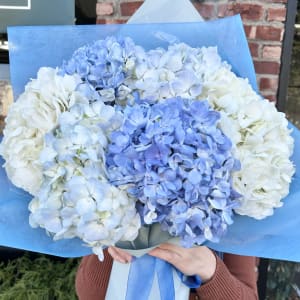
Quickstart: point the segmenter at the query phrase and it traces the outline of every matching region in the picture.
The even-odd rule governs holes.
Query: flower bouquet
[[[299,164],[299,159],[291,160],[294,141],[284,115],[276,110],[274,105],[257,94],[252,64],[239,16],[206,23],[127,25],[47,28],[47,37],[43,28],[39,32],[34,28],[11,28],[9,32],[11,43],[12,68],[16,70],[12,77],[18,99],[12,106],[8,115],[0,150],[7,175],[1,173],[1,189],[6,192],[1,200],[2,221],[0,229],[5,233],[1,238],[0,244],[64,256],[81,256],[93,251],[102,260],[102,249],[112,244],[131,249],[149,248],[175,236],[186,247],[206,243],[213,248],[234,253],[299,260],[298,251],[267,250],[264,245],[273,240],[277,242],[274,246],[293,240],[297,236],[293,215],[294,208],[287,204],[300,205],[295,200],[299,191],[297,172],[291,185],[292,177]],[[74,42],[55,55],[51,62],[44,59],[52,50],[48,44],[45,52],[43,38],[53,36],[58,43],[66,38]],[[29,59],[25,62],[18,36],[24,41],[34,31],[36,36],[30,46],[37,54],[34,63]],[[234,43],[240,49],[230,49],[219,29],[225,27],[231,32]],[[27,83],[23,93],[22,86],[34,66],[38,66],[36,78]],[[262,221],[257,221],[273,214],[275,208],[280,207],[289,192],[281,213]],[[299,143],[299,132],[294,128],[295,143]],[[25,190],[27,194],[8,183],[7,177],[16,186]],[[210,29],[210,37],[206,33],[206,28]],[[243,53],[236,57],[236,50]]]

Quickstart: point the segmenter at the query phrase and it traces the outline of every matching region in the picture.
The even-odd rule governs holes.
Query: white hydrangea
[[[142,55],[137,57],[136,65],[131,78],[125,83],[133,90],[137,90],[142,98],[147,98],[154,101],[179,96],[189,99],[193,99],[197,98],[201,95],[203,79],[207,72],[213,73],[219,66],[225,64],[221,60],[214,48],[192,48],[183,43],[171,45],[167,50],[160,48],[148,52],[146,56]]]
[[[41,153],[41,161],[44,169],[43,173],[44,177],[43,183],[35,198],[31,202],[29,208],[31,212],[30,217],[30,223],[32,227],[40,226],[52,234],[55,240],[66,238],[80,237],[98,256],[101,261],[103,258],[102,247],[112,245],[121,240],[133,241],[137,236],[140,225],[140,218],[135,209],[135,199],[130,198],[127,193],[111,185],[107,180],[105,162],[105,151],[108,144],[108,135],[121,126],[122,115],[116,112],[114,108],[99,101],[90,103],[87,101],[73,105],[68,111],[61,114],[59,118],[58,127],[45,136],[45,147]]]
[[[241,206],[235,210],[238,214],[245,215],[258,219],[262,219],[273,214],[274,208],[282,206],[281,200],[288,194],[290,182],[295,170],[293,164],[289,159],[293,152],[293,141],[288,128],[288,123],[283,113],[277,111],[274,104],[256,94],[246,79],[237,77],[226,65],[222,65],[218,70],[213,73],[208,74],[204,77],[202,97],[208,99],[213,108],[221,112],[221,119],[220,126],[223,131],[232,141],[235,147],[235,157],[241,161],[241,170],[233,174],[233,183],[235,190],[242,195],[241,202]]]
[[[6,125],[4,131],[4,137],[0,146],[0,153],[5,160],[5,168],[8,176],[15,185],[35,195],[42,181],[42,175],[41,166],[39,162],[39,156],[43,146],[43,140],[44,134],[52,129],[56,126],[59,115],[69,107],[81,95],[74,91],[80,79],[76,76],[71,76],[67,75],[63,77],[59,76],[56,69],[48,68],[41,68],[38,73],[36,79],[34,79],[26,85],[24,93],[20,95],[17,101],[11,105],[6,121]]]

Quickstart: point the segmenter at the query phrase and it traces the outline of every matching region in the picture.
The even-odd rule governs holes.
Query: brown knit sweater
[[[257,279],[256,268],[256,259],[253,257],[248,257],[229,254],[224,254],[224,257],[223,261],[217,257],[217,265],[215,273],[212,279],[197,289],[196,293],[190,293],[190,299],[213,300],[258,300],[256,284]],[[103,262],[99,261],[97,256],[93,255],[86,256],[82,260],[76,275],[76,291],[80,300],[104,300],[108,285],[112,264],[112,259],[108,253],[104,251],[105,258]]]

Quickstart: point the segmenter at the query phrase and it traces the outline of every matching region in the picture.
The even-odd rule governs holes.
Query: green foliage
[[[75,293],[75,274],[79,263],[79,259],[75,259],[57,260],[44,255],[40,255],[35,258],[31,258],[27,253],[23,256],[6,263],[0,261],[0,300],[68,300],[77,299]]]
[[[299,295],[297,295],[297,277],[300,271],[300,265],[296,263],[284,261],[274,260],[270,260],[268,272],[267,291],[267,295],[266,300],[292,300],[300,299]]]

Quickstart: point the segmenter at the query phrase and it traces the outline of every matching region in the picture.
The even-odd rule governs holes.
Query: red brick
[[[251,42],[248,43],[252,58],[253,57],[259,57],[259,44]]]
[[[96,23],[99,24],[121,24],[126,23],[128,19],[97,19]]]
[[[111,3],[97,3],[96,8],[96,12],[97,16],[103,16],[112,15],[114,11],[113,4]]]
[[[268,9],[268,13],[267,20],[270,21],[277,21],[284,22],[286,19],[286,8],[284,7],[282,8],[270,8]]]
[[[196,2],[192,4],[194,5],[194,6],[200,14],[204,19],[212,19],[216,17],[215,14],[215,5],[211,3],[202,3]]]
[[[276,93],[263,92],[261,93],[264,98],[269,100],[271,102],[276,103],[277,101],[277,95],[276,95],[277,93]]]
[[[267,77],[263,77],[260,79],[259,86],[260,90],[268,90],[277,91],[278,87],[278,77],[274,78]]]
[[[226,4],[219,4],[217,7],[217,16],[220,17],[224,17],[233,15],[233,13],[228,10],[228,5]]]
[[[97,19],[96,22],[96,24],[106,24],[106,20],[104,19]]]
[[[230,16],[236,14],[241,14],[241,16],[243,20],[253,21],[257,21],[262,20],[264,13],[264,8],[263,6],[258,4],[244,3],[239,3],[233,2],[235,3],[222,4],[218,6],[218,17]]]
[[[265,0],[266,3],[286,3],[289,1],[287,0]]]
[[[283,29],[281,28],[269,26],[257,26],[256,35],[256,39],[272,41],[281,41],[282,39],[282,37]]]
[[[254,64],[256,72],[256,73],[261,74],[279,74],[280,68],[280,64],[277,62],[256,61],[255,62],[254,60]]]
[[[248,25],[244,25],[244,27],[245,33],[248,39],[255,39],[256,37],[256,33],[257,27],[255,26]]]
[[[140,1],[136,1],[132,2],[124,2],[120,4],[121,14],[123,16],[132,16],[135,12],[135,11],[144,3]]]
[[[281,46],[265,45],[267,46],[263,46],[263,48],[262,57],[268,59],[280,59],[281,55],[281,50],[282,50]]]

